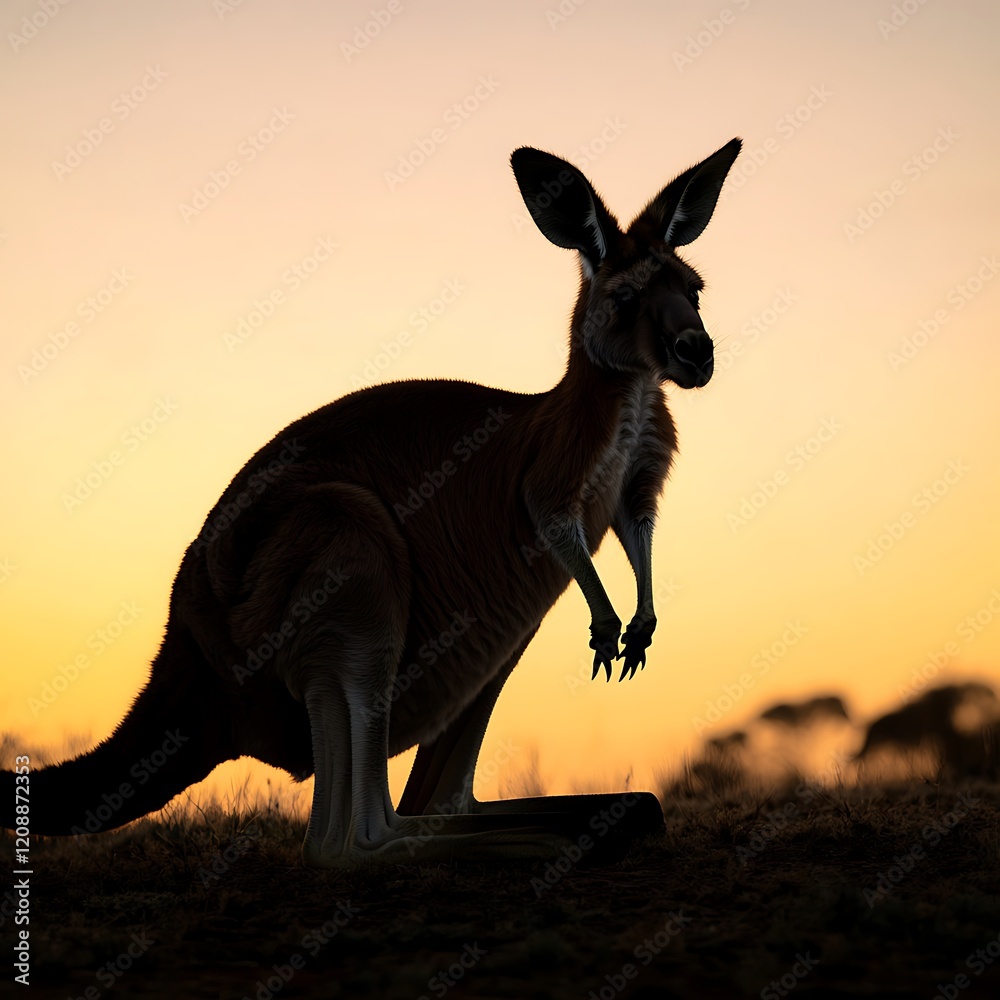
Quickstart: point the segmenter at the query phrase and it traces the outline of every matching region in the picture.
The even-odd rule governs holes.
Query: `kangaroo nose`
[[[712,340],[704,330],[686,329],[677,334],[674,343],[674,352],[677,358],[689,371],[695,386],[704,386],[711,378],[714,368],[714,350]]]

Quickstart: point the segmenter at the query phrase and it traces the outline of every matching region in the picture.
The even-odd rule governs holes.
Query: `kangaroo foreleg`
[[[579,521],[568,516],[555,516],[546,520],[540,527],[543,536],[549,539],[554,553],[570,572],[580,587],[591,611],[591,637],[590,647],[595,650],[593,677],[597,676],[598,670],[603,666],[610,681],[613,660],[618,657],[619,650],[618,643],[621,632],[621,620],[616,614],[589,554]]]
[[[625,659],[620,679],[634,676],[637,669],[645,666],[646,650],[650,645],[656,625],[656,619],[653,601],[651,556],[652,550],[653,520],[651,516],[634,516],[629,510],[620,508],[613,523],[613,529],[621,542],[636,576],[637,588],[637,606],[636,611],[624,634],[624,648],[619,657]]]

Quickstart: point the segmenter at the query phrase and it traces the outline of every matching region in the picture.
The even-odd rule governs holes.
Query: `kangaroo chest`
[[[578,499],[583,511],[590,515],[586,521],[596,521],[606,529],[630,480],[640,472],[656,466],[656,455],[663,451],[664,443],[660,441],[654,407],[663,405],[658,393],[645,390],[643,386],[638,386],[625,396],[615,415],[609,435],[599,452],[591,472],[581,488]]]

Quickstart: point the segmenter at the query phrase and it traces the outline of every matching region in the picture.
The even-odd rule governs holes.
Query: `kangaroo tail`
[[[208,775],[217,764],[235,757],[229,717],[219,683],[192,636],[168,629],[147,683],[112,734],[91,751],[71,760],[30,772],[27,788],[27,818],[15,808],[16,789],[21,789],[23,803],[25,783],[16,783],[14,771],[0,771],[0,827],[11,829],[24,824],[32,834],[63,835],[100,832],[118,827],[160,808],[185,789]]]

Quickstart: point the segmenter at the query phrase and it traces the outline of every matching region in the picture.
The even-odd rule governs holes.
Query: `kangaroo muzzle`
[[[674,341],[672,352],[679,368],[678,376],[684,380],[682,384],[685,388],[702,387],[708,383],[714,371],[714,346],[710,337],[704,330],[688,329],[679,332]]]

